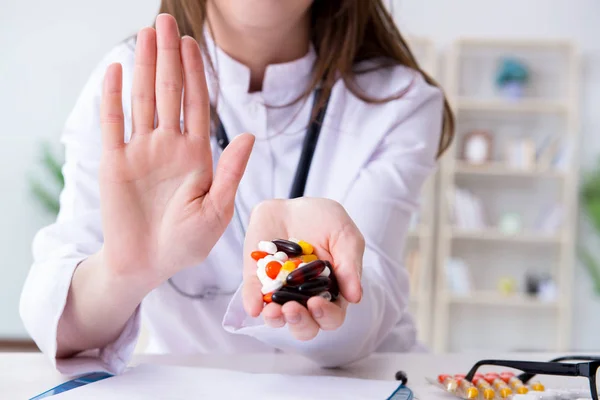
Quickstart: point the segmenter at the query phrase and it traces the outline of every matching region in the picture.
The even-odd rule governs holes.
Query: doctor
[[[68,120],[63,138],[66,149],[65,184],[57,222],[39,232],[33,243],[34,261],[23,291],[20,310],[25,326],[39,347],[63,373],[73,374],[102,369],[115,373],[123,371],[134,350],[142,319],[149,333],[149,352],[180,354],[288,351],[303,355],[326,367],[346,364],[376,351],[410,351],[418,348],[414,324],[408,311],[409,288],[401,254],[412,211],[416,210],[421,186],[452,139],[452,117],[441,90],[420,70],[380,0],[364,1],[288,0],[163,0],[155,28],[147,28],[109,53],[93,73]],[[255,265],[248,254],[261,239],[296,236],[314,244],[318,255],[333,262],[343,296],[333,304],[315,296],[305,308],[296,303],[263,306]]]

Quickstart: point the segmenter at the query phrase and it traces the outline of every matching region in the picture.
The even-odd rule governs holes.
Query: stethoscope
[[[314,94],[311,114],[312,119],[309,125],[304,139],[300,158],[292,184],[289,196],[290,199],[301,197],[304,195],[306,184],[312,161],[329,101],[329,96],[320,108],[319,105],[319,99],[322,92],[322,88],[317,88]],[[226,292],[220,291],[220,288],[214,285],[206,286],[201,293],[188,293],[182,290],[174,283],[173,278],[168,279],[169,285],[180,295],[186,298],[196,300],[211,300],[220,295],[231,295],[236,292]],[[217,117],[217,125],[215,136],[221,154],[229,144],[229,139],[226,131],[221,119]],[[234,218],[240,232],[242,241],[246,234],[245,226],[243,222],[236,202],[234,202]],[[313,114],[316,118],[312,118]]]

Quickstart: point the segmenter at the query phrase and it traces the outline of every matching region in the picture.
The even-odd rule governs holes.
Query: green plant
[[[43,171],[44,177],[30,177],[30,188],[34,197],[43,208],[50,214],[57,215],[60,208],[59,197],[60,193],[64,186],[64,177],[62,171],[62,157],[56,155],[48,142],[44,142],[41,147],[40,166]]]
[[[591,227],[600,235],[600,162],[598,167],[586,175],[583,181],[581,192],[581,201],[583,210]],[[587,269],[594,283],[594,289],[600,296],[600,263],[594,255],[582,244],[579,247],[580,258]]]

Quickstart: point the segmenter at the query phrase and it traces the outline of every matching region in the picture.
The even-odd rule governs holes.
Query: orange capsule
[[[293,262],[295,264],[296,268],[302,263],[303,263],[303,260],[300,258],[292,258],[287,261],[289,262]]]
[[[254,251],[251,253],[251,257],[255,260],[257,261],[267,256],[268,254],[267,252],[261,251]]]
[[[272,296],[273,292],[272,292],[265,294],[263,297],[264,302],[267,303],[271,303],[272,301]]]
[[[276,279],[281,269],[282,265],[280,262],[276,261],[271,261],[266,265],[265,269],[266,275],[272,279]]]

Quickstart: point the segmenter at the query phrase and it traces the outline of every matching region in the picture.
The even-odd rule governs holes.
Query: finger
[[[182,96],[183,81],[181,65],[180,40],[177,24],[175,20],[171,15],[165,14],[161,14],[156,18],[157,46],[156,85],[156,105],[158,116],[158,126],[163,129],[173,131],[180,131],[181,102]]]
[[[132,116],[133,134],[142,133],[148,133],[154,131],[155,113],[156,106],[155,100],[156,58],[156,31],[152,28],[145,28],[139,32],[137,39],[135,54],[135,62],[132,91]]]
[[[358,303],[362,297],[362,289],[361,285],[362,267],[365,245],[364,238],[354,223],[350,220],[338,234],[331,249],[331,255],[335,261],[334,268],[334,273],[338,281],[340,291],[347,301],[354,303]]]
[[[239,183],[244,173],[254,142],[254,136],[249,134],[243,134],[234,138],[225,150],[221,156],[216,169],[215,178],[211,187],[208,195],[212,204],[214,204],[223,220],[228,220],[233,212],[234,201]]]
[[[244,276],[244,280],[242,290],[242,297],[244,308],[247,314],[253,317],[258,317],[263,309],[263,296],[261,290],[262,286],[257,276],[256,275],[252,276]]]
[[[111,64],[107,69],[104,81],[101,103],[100,119],[102,134],[102,145],[105,150],[112,150],[124,146],[124,117],[122,103],[122,66],[119,64]]]
[[[301,341],[307,341],[312,339],[319,333],[319,325],[314,320],[306,308],[294,301],[283,304],[282,310],[286,322],[290,331],[295,338]]]
[[[308,300],[308,308],[313,318],[322,330],[334,330],[339,328],[345,319],[346,311],[348,302],[341,298],[340,299],[339,305],[333,302],[328,301],[318,295]]]
[[[274,303],[270,303],[265,306],[262,312],[263,318],[267,325],[273,328],[280,328],[285,325],[285,321],[281,305]]]
[[[198,44],[193,38],[186,36],[181,40],[181,55],[183,68],[184,82],[184,132],[205,140],[209,144],[210,120],[210,104],[204,69],[203,61]]]

